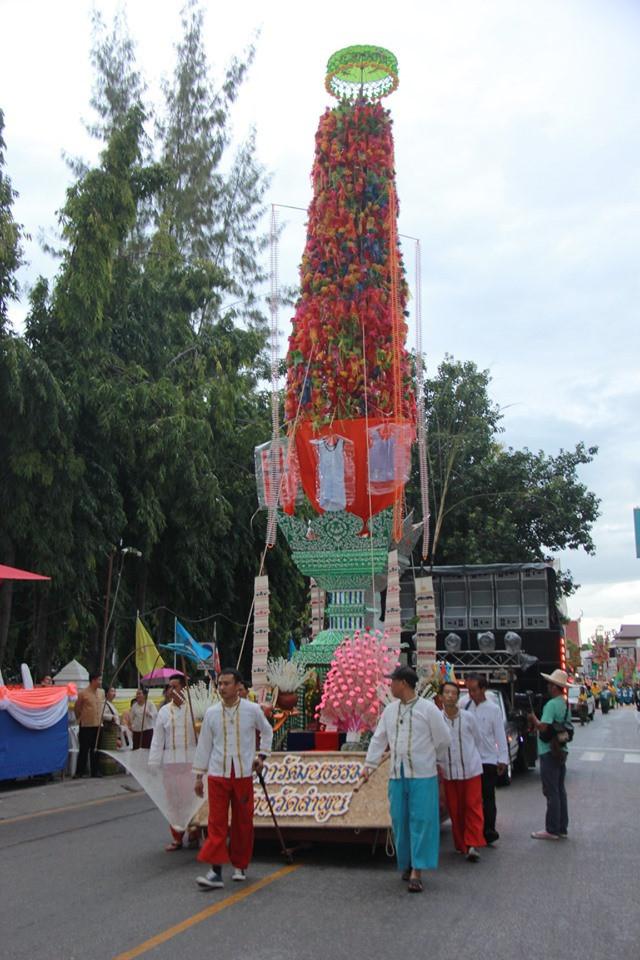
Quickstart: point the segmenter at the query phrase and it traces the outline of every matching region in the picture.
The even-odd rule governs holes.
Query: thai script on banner
[[[334,786],[353,788],[358,782],[362,768],[362,762],[351,760],[306,760],[294,754],[289,754],[274,763],[268,763],[264,777],[266,784],[283,788],[269,794],[276,817],[303,817],[312,818],[319,823],[326,823],[330,818],[344,815],[348,811],[353,792],[352,788],[342,792],[321,789]],[[259,817],[270,817],[270,811],[263,793],[256,788],[254,798],[254,816]]]
[[[325,823],[332,817],[344,815],[348,811],[352,792],[342,793],[320,792],[317,787],[312,786],[302,794],[294,787],[283,787],[282,792],[270,794],[271,803],[276,817],[312,817],[319,823]],[[256,795],[254,802],[254,816],[263,817],[270,817],[270,812],[265,797]]]
[[[358,781],[362,768],[362,763],[357,761],[343,761],[337,760],[323,761],[306,760],[295,754],[288,754],[275,764],[269,763],[265,771],[264,777],[266,784],[309,784],[330,785],[337,784],[354,786]]]

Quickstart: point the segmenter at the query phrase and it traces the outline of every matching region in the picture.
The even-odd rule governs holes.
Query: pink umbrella
[[[156,669],[141,677],[141,682],[151,685],[163,685],[167,683],[169,678],[177,674],[184,676],[183,671],[168,667],[164,667]]]
[[[0,564],[0,582],[6,579],[11,580],[49,580],[52,578],[27,571]]]

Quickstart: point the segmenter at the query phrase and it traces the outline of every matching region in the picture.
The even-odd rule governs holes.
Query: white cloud
[[[584,614],[581,620],[581,637],[584,642],[594,635],[597,626],[603,626],[606,631],[618,631],[622,624],[640,624],[640,580],[608,584],[595,583],[582,588],[577,596],[571,599],[568,606],[570,616],[577,619],[585,610],[598,610],[598,616]]]

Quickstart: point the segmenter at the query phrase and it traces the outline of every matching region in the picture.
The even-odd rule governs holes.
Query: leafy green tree
[[[595,550],[590,531],[599,514],[599,501],[578,478],[578,468],[591,462],[598,449],[578,443],[573,451],[561,451],[555,456],[504,447],[499,441],[501,414],[487,394],[491,380],[488,371],[481,371],[471,362],[461,363],[446,356],[435,377],[426,383],[427,437],[430,473],[431,516],[431,563],[446,564],[542,561],[555,551],[582,548],[589,554]],[[563,573],[561,590],[569,594],[576,588],[569,571]]]
[[[473,362],[460,363],[447,355],[439,367],[437,378],[425,381],[425,407],[427,411],[428,455],[431,495],[433,500],[433,531],[430,541],[432,554],[436,556],[445,518],[451,507],[451,501],[458,502],[461,496],[458,492],[465,484],[473,467],[486,461],[494,450],[496,434],[503,429],[498,425],[501,418],[499,409],[490,402],[488,395],[489,375],[487,371],[479,371]]]
[[[0,556],[4,563],[48,571],[58,571],[62,564],[59,551],[70,545],[70,533],[68,501],[55,501],[56,489],[78,468],[68,439],[69,411],[63,393],[45,362],[30,351],[25,340],[8,329],[7,303],[17,297],[16,272],[22,262],[19,227],[13,219],[12,210],[15,194],[4,172],[3,116],[0,110],[0,404],[2,411],[0,424]],[[36,668],[46,667],[46,653],[39,645],[38,627],[49,602],[51,591],[47,584],[19,587],[17,610],[13,604],[13,583],[7,579],[0,587],[0,665],[7,650],[13,652],[14,638],[9,629],[13,611],[28,624],[16,654],[21,658],[30,645],[35,652]]]
[[[99,387],[103,381],[118,378],[122,365],[113,347],[114,318],[118,318],[123,295],[136,268],[121,252],[135,222],[138,206],[161,182],[157,170],[144,168],[139,161],[143,118],[141,109],[133,108],[122,128],[114,131],[102,155],[100,166],[88,172],[69,189],[61,217],[61,235],[66,245],[62,255],[62,265],[51,292],[44,280],[35,287],[25,333],[33,357],[47,366],[63,394],[70,417],[67,434],[78,465],[57,493],[69,511],[73,542],[65,558],[73,571],[73,588],[68,577],[57,575],[53,591],[66,618],[67,631],[79,641],[91,666],[99,660],[101,633],[109,559],[125,528],[126,511],[112,452],[105,440]]]
[[[41,279],[32,292],[25,337],[15,339],[25,368],[3,380],[32,421],[45,479],[24,484],[37,476],[26,446],[0,495],[16,515],[22,510],[18,547],[53,578],[45,599],[37,608],[21,607],[9,637],[11,663],[32,656],[41,672],[79,655],[90,667],[117,647],[121,656],[131,651],[134,611],[139,609],[160,641],[171,633],[174,614],[190,624],[199,640],[210,639],[215,617],[223,659],[234,663],[240,649],[264,541],[264,514],[257,513],[252,449],[270,434],[270,398],[259,388],[266,375],[264,319],[256,308],[255,284],[261,274],[258,228],[265,178],[256,158],[253,134],[227,165],[230,110],[254,52],[245,61],[233,60],[217,93],[210,80],[200,34],[203,16],[193,2],[184,11],[185,32],[160,145],[161,165],[152,162],[144,128],[148,117],[132,45],[121,22],[108,37],[98,31],[93,57],[98,75],[93,97],[99,120],[92,130],[105,144],[97,166],[78,165],[61,214],[61,267],[52,285]],[[296,634],[297,612],[304,604],[304,583],[293,569],[287,548],[277,545],[264,559],[272,584],[273,650],[284,651],[289,633]],[[119,546],[132,546],[143,553],[141,560],[126,559]],[[38,389],[27,390],[27,374],[38,380]]]
[[[55,584],[73,576],[69,556],[73,551],[73,537],[71,503],[68,496],[69,486],[82,468],[71,444],[71,414],[63,392],[45,362],[32,354],[24,340],[16,336],[4,336],[0,349],[0,403],[4,412],[0,424],[0,442],[3,452],[0,464],[0,550],[4,561],[51,575]],[[9,649],[30,645],[39,675],[48,670],[49,651],[42,621],[47,608],[54,609],[56,593],[52,585],[37,583],[27,593],[22,585],[19,592],[26,605],[17,611],[18,621],[27,620],[27,628],[10,640]],[[2,607],[3,624],[0,633],[0,664],[9,638],[10,588],[5,593],[7,605]]]

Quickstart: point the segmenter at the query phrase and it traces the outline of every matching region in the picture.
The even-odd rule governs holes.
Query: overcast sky
[[[259,158],[274,175],[268,201],[276,205],[284,232],[280,253],[280,280],[294,284],[303,248],[305,215],[285,206],[308,208],[316,123],[330,99],[323,88],[326,63],[333,51],[356,42],[390,48],[399,60],[400,87],[386,102],[393,114],[401,234],[421,240],[422,255],[423,343],[431,375],[446,352],[492,371],[491,398],[504,409],[505,444],[553,454],[581,442],[601,448],[595,462],[581,471],[582,481],[602,499],[602,515],[594,529],[596,556],[570,551],[559,557],[582,587],[569,601],[569,614],[582,617],[584,639],[600,624],[610,628],[640,620],[640,561],[635,558],[632,511],[639,503],[640,324],[638,320],[640,228],[640,2],[634,0],[429,0],[347,4],[330,0],[308,8],[292,0],[207,1],[206,37],[211,61],[218,70],[261,29],[256,60],[233,117],[239,138],[256,123]],[[51,277],[56,267],[39,251],[38,236],[51,239],[70,177],[61,153],[93,159],[97,150],[84,131],[82,120],[91,120],[90,3],[85,0],[0,0],[0,107],[4,108],[7,171],[20,195],[14,214],[34,239],[26,245],[30,266],[20,274],[25,288],[40,272]],[[181,3],[129,0],[126,15],[152,99],[158,100],[160,79],[172,72]],[[412,288],[416,244],[404,240],[405,259]],[[96,4],[109,22],[119,3],[103,0]],[[289,331],[287,316],[281,317],[284,343]],[[24,304],[12,314],[19,324]]]

